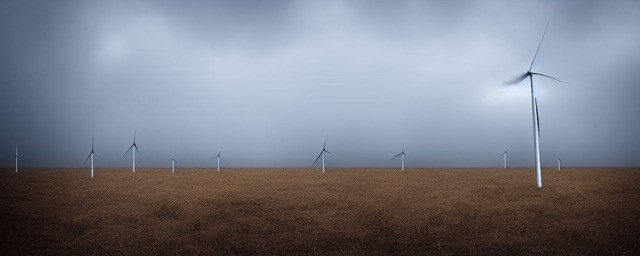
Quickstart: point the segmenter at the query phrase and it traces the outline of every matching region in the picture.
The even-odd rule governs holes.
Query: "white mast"
[[[312,166],[321,158],[322,158],[322,169],[323,175],[325,172],[325,153],[327,153],[332,154],[332,153],[326,150],[326,137],[325,140],[323,144],[323,148],[319,155],[318,156],[313,163]]]
[[[547,31],[550,22],[549,20],[546,27],[535,54],[530,66],[527,72],[519,76],[506,84],[517,84],[529,77],[530,81],[531,93],[532,115],[533,128],[534,138],[535,170],[536,176],[536,184],[538,189],[542,188],[541,166],[540,162],[539,143],[540,128],[539,125],[539,114],[538,109],[537,98],[535,94],[533,82],[533,76],[536,75],[545,77],[561,82],[561,81],[553,77],[543,74],[539,73],[531,72],[531,70],[536,58]]]
[[[15,157],[15,172],[18,173],[18,158],[22,157],[18,154],[18,147],[16,144],[14,159]]]

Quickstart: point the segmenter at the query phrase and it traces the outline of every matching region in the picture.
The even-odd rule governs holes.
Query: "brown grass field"
[[[167,169],[143,169],[136,173],[121,169],[96,169],[96,178],[90,179],[87,169],[28,169],[17,174],[11,169],[0,170],[0,254],[7,255],[369,255],[640,255],[640,168],[571,168],[560,171],[543,169],[544,187],[540,192],[535,188],[533,168],[521,169],[410,169],[404,172],[388,169],[328,169],[324,175],[316,169],[223,169],[221,173],[203,169],[179,169],[173,175]]]

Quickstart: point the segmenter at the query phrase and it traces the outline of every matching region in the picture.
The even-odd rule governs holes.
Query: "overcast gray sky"
[[[95,135],[96,166],[130,166],[130,154],[122,158],[137,129],[141,166],[169,166],[171,153],[175,153],[179,166],[212,166],[218,149],[222,148],[223,166],[309,166],[322,148],[322,141],[327,137],[328,166],[396,166],[400,162],[388,160],[405,144],[407,166],[489,167],[502,165],[501,151],[509,149],[513,166],[533,166],[531,110],[528,82],[505,88],[503,82],[527,70],[549,16],[552,22],[533,70],[562,79],[563,85],[541,77],[534,80],[540,105],[542,165],[553,166],[557,154],[570,166],[640,166],[640,71],[640,1],[243,1],[140,1],[0,1],[0,166],[13,166],[13,147],[18,143],[24,166],[80,166],[90,150],[91,138]]]

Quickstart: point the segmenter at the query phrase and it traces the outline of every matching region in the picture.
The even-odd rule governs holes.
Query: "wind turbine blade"
[[[141,154],[137,146],[138,145],[133,144],[135,145],[133,145],[135,149],[138,153],[140,156]]]
[[[562,83],[562,81],[556,78],[552,77],[551,76],[539,73],[535,73],[533,72],[530,74],[537,75],[549,78],[559,82]]]
[[[513,85],[518,84],[524,80],[529,74],[527,73],[525,73],[511,80],[504,83],[506,85]]]
[[[82,165],[83,167],[89,159],[92,153],[90,153],[85,160]]]
[[[316,163],[320,158],[324,152],[325,151],[321,151],[321,152],[315,160],[312,165],[313,167]]]
[[[134,147],[133,143],[128,150],[123,154],[122,158],[124,158],[124,156]]]
[[[326,150],[322,150],[325,152],[329,154],[333,154],[332,153]]]
[[[327,148],[326,147],[326,139],[327,141],[326,137],[323,144],[323,149]]]
[[[550,19],[549,19],[542,37],[537,48],[536,52],[532,61],[530,65],[529,71],[531,71],[532,67],[534,63],[540,48],[545,36],[550,23]]]
[[[392,160],[402,155],[404,153],[400,153],[396,155],[389,159],[390,160]]]
[[[537,98],[535,98],[534,101],[535,101],[536,117],[538,129],[538,137],[540,134],[540,129],[539,114],[537,100]]]

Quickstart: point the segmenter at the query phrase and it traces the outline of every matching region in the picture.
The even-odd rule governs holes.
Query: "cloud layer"
[[[533,156],[529,84],[506,88],[502,83],[527,69],[549,16],[552,23],[533,70],[563,79],[562,85],[543,79],[535,80],[540,107],[542,164],[552,166],[558,154],[571,166],[639,166],[640,138],[635,132],[640,128],[638,69],[640,62],[640,4],[634,1],[544,2],[503,1],[442,3],[437,1],[277,1],[259,2],[221,1],[67,1],[52,3],[43,0],[0,3],[0,85],[0,116],[2,120],[0,152],[7,156],[0,164],[10,166],[14,144],[19,144],[26,166],[76,166],[82,163],[95,135],[98,166],[126,166],[130,160],[121,157],[137,129],[142,166],[169,166],[172,152],[183,166],[208,166],[215,163],[211,158],[222,147],[225,166],[308,166],[316,157],[326,136],[330,152],[329,166],[386,166],[398,164],[387,160],[405,146],[408,166],[501,166],[501,152],[507,148],[512,154],[512,166],[532,166]]]

